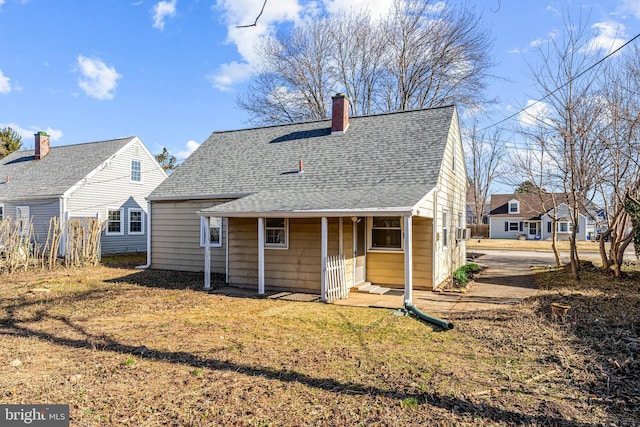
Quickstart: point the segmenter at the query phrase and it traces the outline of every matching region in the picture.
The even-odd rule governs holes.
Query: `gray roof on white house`
[[[24,200],[33,198],[59,197],[136,137],[129,137],[105,141],[71,145],[51,147],[49,154],[39,160],[34,159],[34,150],[27,150],[15,152],[0,160],[0,200]]]
[[[239,198],[234,201],[212,208],[217,213],[251,213],[334,210],[405,209],[412,207],[436,186],[444,152],[456,107],[446,107],[350,118],[346,133],[342,135],[331,135],[331,121],[327,120],[223,132],[215,132],[148,197],[152,200],[203,198]],[[304,174],[297,174],[300,159],[303,163]]]

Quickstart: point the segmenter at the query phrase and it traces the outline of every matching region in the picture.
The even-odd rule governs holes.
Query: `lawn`
[[[468,250],[497,249],[532,251],[552,251],[552,241],[534,240],[497,239],[471,239],[466,242],[466,246]],[[577,245],[579,253],[590,252],[599,252],[599,242],[591,241],[578,241]],[[557,241],[557,247],[560,251],[569,252],[569,241]]]
[[[640,380],[638,376],[640,281],[636,276],[617,284],[591,270],[581,285],[572,284],[563,270],[540,270],[537,278],[544,289],[536,296],[509,310],[459,313],[449,316],[457,328],[444,332],[390,310],[252,298],[235,298],[201,292],[202,275],[136,270],[124,264],[1,277],[0,298],[0,403],[69,403],[73,426],[107,425],[111,426],[326,425],[569,425],[634,425],[640,417]],[[553,301],[566,302],[572,307],[566,320],[551,318],[549,304]]]

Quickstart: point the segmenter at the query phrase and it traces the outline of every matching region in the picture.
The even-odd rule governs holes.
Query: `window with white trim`
[[[370,250],[402,250],[402,236],[403,222],[402,217],[397,217],[373,217],[369,223],[370,225]]]
[[[29,234],[30,222],[30,210],[29,206],[17,206],[16,209],[16,218],[18,222],[18,232],[20,236],[25,236]]]
[[[208,228],[209,235],[210,241],[210,247],[222,247],[222,218],[214,217],[210,217],[209,227],[207,227],[207,217],[200,217],[201,226],[200,229],[200,246],[205,247],[207,228]]]
[[[518,214],[519,212],[519,202],[517,201],[510,201],[508,204],[510,214]]]
[[[133,235],[140,234],[144,234],[144,211],[141,209],[129,209],[128,212],[129,218],[128,225],[128,234]]]
[[[444,210],[442,212],[442,243],[443,247],[449,246],[448,245],[449,238],[448,234],[449,230],[448,217],[448,211]]]
[[[265,218],[265,248],[273,248],[288,249],[288,225],[289,223],[288,218]]]
[[[509,227],[508,225],[509,230],[507,231],[520,231],[520,223],[518,222],[509,222]]]
[[[132,159],[131,162],[130,177],[130,181],[136,183],[142,183],[142,161],[140,160]]]
[[[107,209],[107,218],[106,235],[123,235],[123,209]]]
[[[558,221],[556,225],[557,227],[557,232],[560,233],[570,233],[572,230],[572,226],[571,222],[567,221]]]

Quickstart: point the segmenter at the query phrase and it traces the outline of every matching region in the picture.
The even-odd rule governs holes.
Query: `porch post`
[[[328,223],[326,217],[322,217],[321,222],[321,301],[326,303],[326,275],[327,257],[328,235]]]
[[[412,264],[412,216],[405,216],[404,219],[404,261],[405,273],[404,304],[412,304],[413,267]]]
[[[262,295],[265,291],[264,274],[264,219],[260,217],[258,220],[258,294]]]
[[[343,241],[343,232],[344,234],[343,227],[343,218],[339,216],[338,220],[339,230],[338,228],[339,240],[339,255],[343,255],[344,254]]]
[[[204,233],[205,237],[204,242],[204,269],[205,267],[204,287],[205,291],[210,289],[211,274],[210,255],[211,257],[210,234],[210,225],[211,217],[204,217],[206,229]]]

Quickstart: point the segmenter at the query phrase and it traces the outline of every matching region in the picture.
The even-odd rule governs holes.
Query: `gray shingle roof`
[[[15,152],[0,160],[0,200],[23,199],[60,196],[128,143],[135,137],[129,137],[120,139],[64,146],[51,147],[49,154],[40,160],[34,160],[34,150],[27,150]],[[7,175],[10,182],[5,182]]]
[[[349,127],[344,135],[330,135],[331,120],[214,133],[149,196],[151,200],[182,198],[197,198],[251,195],[215,208],[217,212],[225,208],[232,212],[285,212],[297,210],[350,209],[381,209],[413,206],[436,186],[442,159],[455,111],[453,106],[430,109],[351,118]],[[299,160],[303,160],[304,174],[297,174]]]

